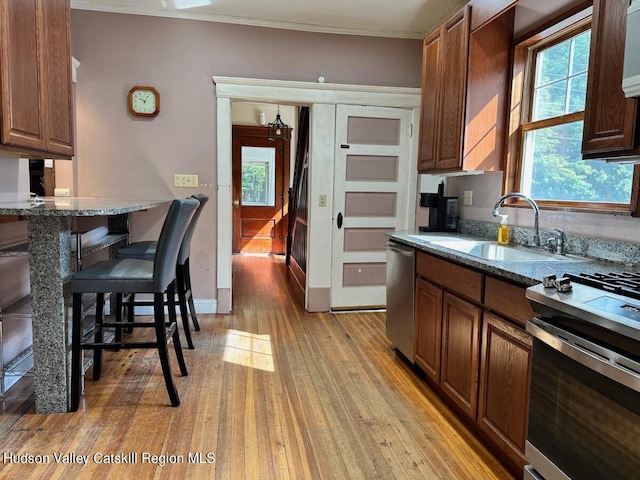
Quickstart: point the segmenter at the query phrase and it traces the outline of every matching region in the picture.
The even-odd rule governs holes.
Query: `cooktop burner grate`
[[[625,272],[621,273],[594,273],[592,274],[582,273],[578,275],[570,274],[565,274],[565,277],[569,277],[572,282],[578,283],[632,298],[640,299],[640,273]]]

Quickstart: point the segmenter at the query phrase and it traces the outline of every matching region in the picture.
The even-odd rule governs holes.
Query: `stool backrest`
[[[154,260],[154,277],[153,279],[155,292],[163,292],[175,278],[177,260],[181,244],[189,224],[199,205],[198,199],[193,198],[186,199],[177,199],[172,202],[167,213],[157,244]]]
[[[204,194],[195,194],[191,196],[200,202],[200,204],[190,222],[181,245],[178,260],[178,264],[182,265],[186,262],[190,255],[190,249],[191,241],[196,224],[204,206],[210,198]]]

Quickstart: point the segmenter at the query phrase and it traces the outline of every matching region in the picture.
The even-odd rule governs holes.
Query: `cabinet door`
[[[441,380],[440,385],[447,396],[464,412],[471,418],[475,420],[477,407],[480,331],[481,309],[451,294],[445,293],[443,301],[442,350]]]
[[[487,434],[521,471],[524,466],[524,450],[527,428],[528,394],[532,342],[530,334],[485,311],[482,342],[481,377],[478,414],[478,422],[482,430]]]
[[[638,101],[633,98],[626,98],[621,87],[623,68],[624,47],[626,28],[626,15],[629,0],[595,0],[593,4],[592,31],[584,122],[582,152],[586,158],[601,157],[605,154],[621,155],[633,153],[637,146],[636,128]]]
[[[70,24],[70,9],[69,0],[42,0],[42,31],[41,44],[43,48],[42,63],[42,72],[46,90],[46,101],[45,110],[47,114],[45,127],[47,152],[69,156],[73,155],[73,109],[71,67],[71,53],[69,28]]]
[[[1,49],[2,121],[1,141],[4,144],[44,151],[46,146],[43,119],[44,92],[40,77],[39,24],[41,14],[39,0],[21,0],[19,1],[4,1],[0,3],[1,13]]]
[[[440,123],[438,127],[440,138],[436,167],[440,169],[449,169],[462,167],[462,150],[464,115],[466,92],[469,36],[469,7],[466,7],[444,25],[442,36],[442,83],[440,105]]]
[[[442,322],[442,309],[443,291],[419,278],[416,283],[415,334],[416,343],[415,350],[415,362],[434,382],[439,383],[440,377],[441,338]]]
[[[438,103],[441,80],[441,38],[442,30],[440,29],[427,38],[423,44],[423,55],[421,101],[421,116],[418,167],[419,171],[431,170],[436,168],[436,142],[438,127]]]

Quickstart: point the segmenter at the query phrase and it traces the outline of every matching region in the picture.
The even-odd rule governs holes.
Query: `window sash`
[[[522,183],[524,143],[525,132],[540,128],[568,123],[572,121],[584,119],[584,111],[577,112],[537,121],[530,121],[532,113],[536,62],[535,52],[579,34],[591,27],[590,10],[578,13],[575,17],[559,18],[556,24],[517,42],[514,52],[512,83],[511,118],[509,132],[506,163],[504,174],[503,193],[517,191]],[[538,204],[542,209],[586,212],[636,215],[640,201],[640,164],[634,168],[631,197],[629,204],[611,203],[599,203],[540,200]],[[516,201],[512,205],[525,206],[522,202]]]

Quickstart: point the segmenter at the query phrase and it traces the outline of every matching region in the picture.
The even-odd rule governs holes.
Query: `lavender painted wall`
[[[80,61],[76,90],[77,152],[75,171],[79,196],[182,197],[197,192],[208,194],[215,203],[216,191],[216,159],[214,75],[314,82],[320,74],[330,83],[415,87],[420,87],[421,44],[419,40],[390,39],[310,33],[206,22],[73,10],[72,15],[73,56]],[[192,265],[196,298],[215,299],[216,205],[211,202],[203,213],[192,246],[192,254],[199,260]],[[153,120],[133,118],[127,111],[126,100],[128,89],[137,84],[154,86],[161,94],[161,113]],[[134,240],[157,237],[164,213],[151,211],[134,216],[133,235]],[[197,189],[174,188],[173,173],[198,173],[201,186]]]

